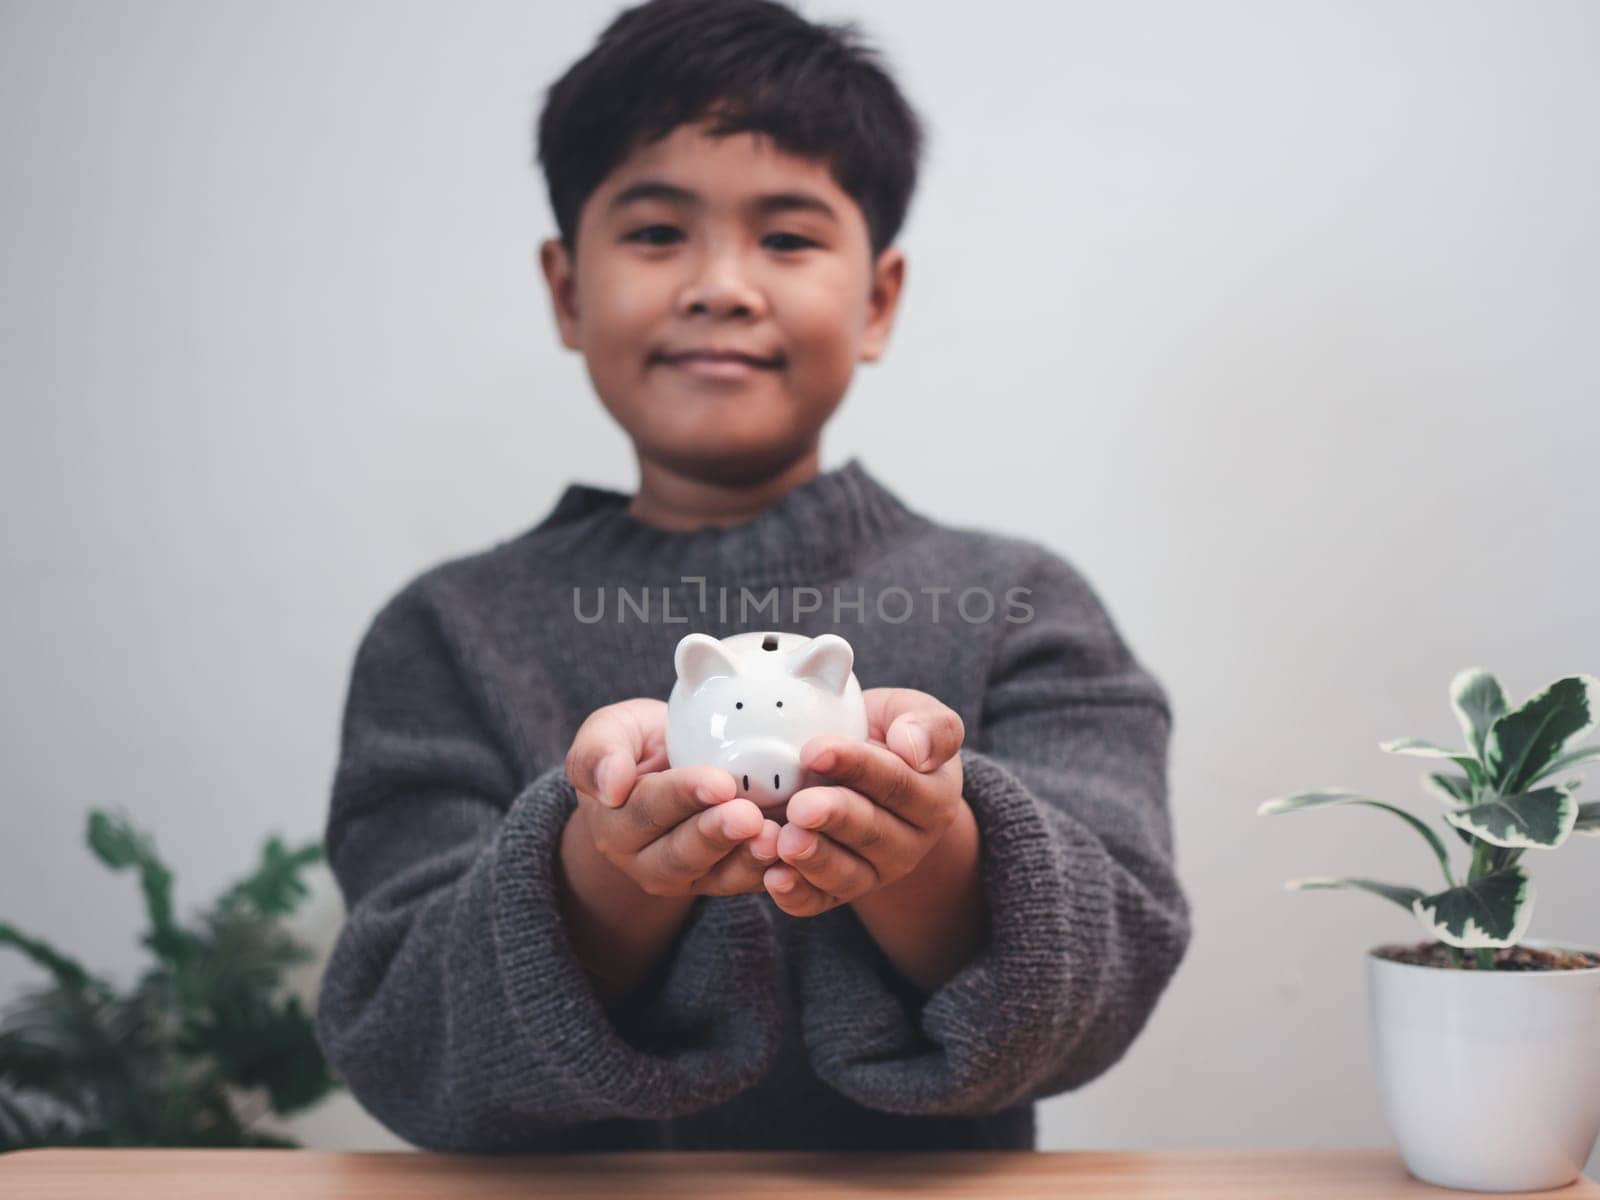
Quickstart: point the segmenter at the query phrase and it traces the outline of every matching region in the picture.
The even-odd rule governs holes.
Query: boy
[[[369,1111],[413,1143],[449,1150],[1033,1148],[1033,1101],[1094,1079],[1126,1052],[1187,949],[1190,911],[1174,870],[1165,776],[1171,712],[1160,684],[1135,661],[1085,579],[1033,541],[935,525],[886,489],[858,459],[820,471],[819,432],[844,396],[855,364],[882,356],[904,280],[904,255],[892,245],[909,205],[923,136],[917,118],[850,27],[817,26],[770,0],[652,0],[621,14],[547,95],[539,146],[560,233],[541,253],[562,343],[583,353],[596,394],[633,442],[641,480],[634,496],[574,482],[543,521],[517,538],[424,571],[384,606],[363,638],[352,671],[326,843],[350,912],[323,981],[318,1027],[330,1061]],[[662,725],[680,637],[778,627],[847,637],[869,708],[869,742],[811,739],[801,760],[828,781],[763,812],[718,768],[667,768]]]

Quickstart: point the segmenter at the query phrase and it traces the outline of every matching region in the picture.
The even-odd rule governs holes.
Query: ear
[[[798,678],[808,679],[836,695],[842,695],[850,676],[853,665],[853,649],[845,639],[835,634],[822,634],[791,653],[789,665],[791,672]]]
[[[876,362],[883,356],[895,318],[905,279],[907,264],[904,252],[897,247],[891,246],[883,251],[874,267],[869,296],[868,319],[862,333],[860,359],[865,362]]]
[[[583,348],[579,333],[580,316],[576,299],[575,265],[564,243],[558,237],[544,240],[539,249],[539,262],[547,283],[559,337],[566,348],[576,350]]]
[[[678,677],[691,692],[697,689],[707,680],[716,677],[733,677],[739,674],[738,665],[719,640],[702,633],[690,633],[680,640],[675,651],[675,668]]]

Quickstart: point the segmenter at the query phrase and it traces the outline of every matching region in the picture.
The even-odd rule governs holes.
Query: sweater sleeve
[[[364,1107],[402,1138],[427,1148],[464,1151],[584,1149],[587,1135],[620,1136],[616,1124],[688,1114],[728,1099],[761,1078],[778,1049],[777,952],[771,918],[754,895],[698,899],[674,945],[645,982],[622,1005],[604,1006],[569,944],[556,902],[560,835],[577,800],[560,762],[521,782],[485,716],[495,704],[463,662],[439,610],[414,582],[378,613],[357,652],[350,682],[326,839],[330,862],[346,901],[347,917],[323,976],[318,1006],[318,1034],[331,1065]]]
[[[815,1070],[835,1089],[871,1108],[905,1114],[978,1114],[1006,1109],[1083,1085],[1114,1065],[1140,1032],[1186,951],[1190,935],[1188,903],[1176,876],[1166,792],[1166,759],[1172,717],[1163,689],[1133,658],[1087,583],[1065,562],[1047,553],[1032,582],[1033,619],[1007,626],[1000,636],[987,683],[981,720],[963,748],[964,793],[981,829],[980,867],[990,916],[986,941],[974,959],[929,995],[900,977],[847,905],[824,914],[804,944],[802,1022]]]

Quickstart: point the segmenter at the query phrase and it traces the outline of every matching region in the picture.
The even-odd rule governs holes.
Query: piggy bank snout
[[[799,787],[800,766],[798,749],[787,742],[774,738],[750,738],[731,743],[720,757],[719,765],[733,775],[738,789],[737,794],[754,800],[759,806],[775,804],[787,800]]]

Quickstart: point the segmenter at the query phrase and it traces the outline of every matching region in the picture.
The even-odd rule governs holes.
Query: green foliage
[[[93,811],[85,840],[96,857],[112,870],[137,873],[149,927],[140,939],[155,960],[126,993],[51,946],[0,921],[0,946],[14,948],[49,974],[49,985],[26,992],[0,1017],[0,1152],[32,1146],[288,1146],[294,1143],[251,1129],[265,1113],[287,1114],[313,1104],[336,1086],[315,1039],[313,1022],[296,997],[283,995],[284,973],[311,955],[281,924],[308,893],[300,875],[323,857],[318,843],[289,850],[277,837],[266,841],[259,864],[185,926],[173,914],[171,874],[150,840],[120,814]]]
[[[1451,705],[1469,748],[1455,751],[1414,737],[1381,742],[1384,751],[1453,762],[1463,773],[1433,772],[1423,776],[1423,787],[1445,805],[1444,821],[1473,852],[1466,881],[1458,884],[1451,871],[1444,843],[1415,817],[1398,808],[1335,787],[1276,798],[1259,805],[1258,814],[1267,815],[1344,804],[1359,804],[1384,809],[1400,817],[1427,840],[1443,871],[1447,887],[1435,893],[1363,879],[1322,877],[1288,881],[1289,889],[1351,888],[1377,895],[1410,910],[1431,935],[1452,948],[1476,950],[1479,968],[1492,969],[1492,948],[1515,945],[1526,931],[1534,905],[1534,887],[1527,867],[1518,862],[1526,849],[1555,849],[1574,834],[1600,835],[1600,803],[1577,804],[1572,795],[1582,781],[1575,777],[1537,787],[1539,782],[1600,759],[1600,747],[1569,749],[1600,719],[1600,679],[1581,674],[1556,680],[1516,709],[1510,709],[1498,681],[1485,670],[1474,668],[1457,673],[1450,686]]]

